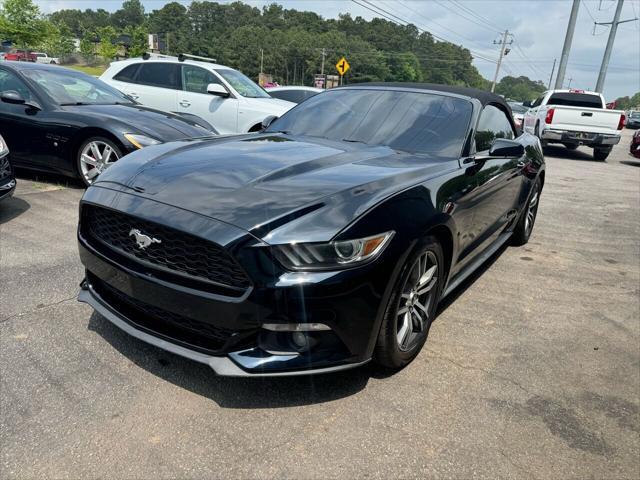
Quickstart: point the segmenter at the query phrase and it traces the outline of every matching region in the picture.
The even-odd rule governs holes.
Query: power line
[[[495,28],[499,31],[504,31],[505,29],[497,25],[485,17],[484,17],[465,5],[464,5],[458,0],[449,0],[450,2],[455,4],[462,8],[468,12],[473,16],[486,24]]]
[[[501,31],[489,26],[485,23],[481,23],[471,17],[462,9],[461,9],[459,5],[452,3],[448,5],[443,4],[440,0],[432,0],[436,3],[442,7],[446,10],[450,10],[450,5],[456,6],[459,10],[458,15],[459,15],[466,20],[488,30],[494,33],[499,32]]]

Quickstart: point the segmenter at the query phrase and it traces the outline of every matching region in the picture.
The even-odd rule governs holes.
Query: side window
[[[271,94],[273,96],[280,99],[296,103],[299,103],[304,100],[304,92],[292,90],[283,90],[281,91],[277,91]]]
[[[179,72],[180,66],[178,64],[151,62],[141,64],[140,70],[138,74],[136,83],[151,86],[172,89],[180,89],[180,70]]]
[[[479,120],[475,135],[476,149],[479,152],[489,150],[493,141],[497,138],[502,138],[511,139],[515,138],[511,124],[507,116],[503,111],[496,107],[488,104],[484,109]]]
[[[114,80],[130,83],[135,83],[134,80],[138,71],[140,67],[140,64],[134,64],[126,67],[113,77]]]
[[[183,90],[190,92],[206,94],[207,92],[207,86],[212,83],[221,84],[220,80],[211,72],[205,69],[191,65],[182,65],[182,80]]]
[[[6,70],[0,69],[0,93],[8,91],[15,91],[19,93],[25,100],[30,101],[32,98],[31,92],[24,82],[20,79],[12,72]]]
[[[541,104],[544,97],[545,96],[540,96],[542,97],[538,97],[533,103],[531,107],[532,108],[538,107]]]

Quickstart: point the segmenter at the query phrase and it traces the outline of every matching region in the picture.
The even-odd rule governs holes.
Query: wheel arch
[[[78,131],[73,137],[70,143],[68,153],[75,168],[76,159],[79,149],[83,142],[92,137],[104,137],[115,143],[120,148],[122,155],[126,154],[126,149],[122,141],[109,131],[98,127],[86,127]]]
[[[443,250],[443,255],[445,263],[445,269],[446,275],[445,282],[449,275],[453,259],[453,253],[454,245],[452,232],[446,224],[439,224],[428,229],[425,236],[434,236],[440,244]]]

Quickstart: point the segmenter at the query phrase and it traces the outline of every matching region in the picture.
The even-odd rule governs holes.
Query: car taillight
[[[621,114],[617,128],[618,130],[622,130],[625,124],[625,122],[626,118],[624,114]]]
[[[545,121],[546,124],[551,124],[552,122],[555,110],[556,109],[552,108],[548,110],[547,111]]]

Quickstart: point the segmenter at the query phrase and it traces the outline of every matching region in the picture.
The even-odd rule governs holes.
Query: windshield
[[[131,100],[122,93],[99,80],[79,72],[74,72],[63,69],[23,69],[22,74],[34,82],[45,91],[53,101],[61,105],[106,104],[132,104]]]
[[[270,95],[250,79],[240,72],[232,69],[220,69],[215,71],[220,75],[241,95],[248,98],[271,98]]]
[[[383,90],[336,89],[310,98],[275,121],[266,131],[325,138],[331,140],[388,146],[394,149],[415,153],[428,153],[446,156],[459,156],[464,143],[472,112],[472,105],[469,101],[438,94]]]
[[[633,112],[630,114],[630,118],[636,119],[640,119],[640,112]]]

